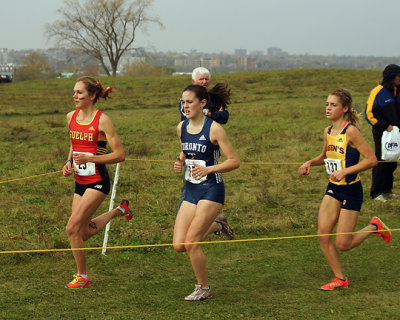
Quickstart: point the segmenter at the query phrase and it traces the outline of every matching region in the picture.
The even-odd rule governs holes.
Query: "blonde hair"
[[[104,88],[103,87],[99,80],[96,80],[95,78],[88,76],[84,76],[79,78],[78,78],[76,82],[80,82],[84,83],[89,94],[90,95],[91,95],[95,94],[96,96],[93,102],[94,103],[96,103],[99,98],[107,99],[109,95],[113,88],[112,87],[108,87]]]
[[[342,103],[343,107],[347,106],[349,108],[348,109],[344,116],[345,120],[353,124],[359,129],[360,129],[360,118],[356,111],[354,109],[352,105],[353,100],[352,99],[350,92],[342,88],[339,88],[335,90],[329,95],[334,95],[338,97]]]

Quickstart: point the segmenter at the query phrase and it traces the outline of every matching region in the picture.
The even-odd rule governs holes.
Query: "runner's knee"
[[[185,252],[186,250],[185,246],[183,245],[178,244],[174,244],[173,246],[175,251],[178,252]]]
[[[336,246],[338,250],[343,251],[347,251],[351,249],[351,239],[345,239],[337,238],[336,241]]]

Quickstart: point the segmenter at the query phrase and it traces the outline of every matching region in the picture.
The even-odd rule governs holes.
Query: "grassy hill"
[[[396,274],[393,265],[399,259],[396,240],[386,246],[372,236],[362,248],[345,255],[344,267],[352,274],[355,288],[349,293],[323,295],[316,289],[331,277],[330,271],[319,250],[317,240],[258,243],[207,246],[211,282],[217,289],[216,298],[199,307],[181,303],[182,297],[192,289],[193,277],[188,258],[168,249],[146,249],[110,252],[107,260],[93,252],[89,254],[89,271],[96,279],[96,289],[71,294],[63,289],[64,284],[75,271],[71,253],[0,255],[1,272],[0,299],[0,319],[24,318],[37,306],[49,310],[50,318],[67,316],[74,303],[82,303],[88,319],[125,319],[204,318],[217,316],[221,318],[310,318],[311,311],[320,317],[379,315],[382,310],[389,317],[395,314],[395,292],[386,292]],[[233,96],[229,121],[225,128],[242,163],[241,169],[223,175],[226,186],[226,204],[223,211],[229,218],[239,239],[308,234],[315,234],[318,208],[326,187],[327,177],[324,168],[313,168],[310,177],[298,177],[298,165],[321,152],[323,128],[330,124],[325,117],[325,99],[330,92],[341,86],[351,92],[360,112],[364,111],[369,92],[381,77],[378,71],[313,69],[257,72],[213,75],[212,82],[226,81],[232,89]],[[115,87],[111,99],[97,106],[110,116],[123,143],[128,160],[122,164],[116,198],[128,197],[134,210],[134,221],[113,220],[109,245],[124,245],[170,243],[182,180],[173,170],[173,158],[180,151],[175,129],[179,121],[177,106],[182,89],[191,82],[188,76],[101,78],[103,84]],[[0,182],[8,180],[61,170],[69,149],[65,115],[74,108],[72,97],[74,79],[51,80],[0,84]],[[0,184],[0,251],[63,248],[69,247],[64,229],[70,213],[74,182],[59,173]],[[385,204],[372,202],[368,196],[371,172],[362,173],[365,201],[359,221],[360,226],[368,223],[371,216],[378,214],[394,229],[400,221],[396,213],[400,200],[392,200]],[[88,241],[88,247],[102,246],[102,235]],[[370,128],[363,120],[363,134],[372,143]],[[377,294],[387,301],[378,303],[381,309],[375,309]],[[394,192],[400,193],[397,172]],[[11,296],[18,296],[19,312]],[[109,205],[107,200],[99,211],[107,211]],[[373,255],[372,250],[380,250],[379,259]],[[170,162],[153,162],[145,160],[170,160]],[[116,166],[108,166],[112,174]],[[45,310],[36,314],[45,316]]]

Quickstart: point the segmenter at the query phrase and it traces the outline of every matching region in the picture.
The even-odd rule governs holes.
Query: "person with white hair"
[[[225,109],[220,106],[216,106],[216,110],[214,110],[209,101],[204,109],[205,115],[217,122],[221,124],[227,124],[229,117],[229,112]],[[200,85],[208,89],[210,83],[211,77],[211,73],[207,68],[201,67],[196,67],[192,72],[192,84],[196,85]],[[181,121],[186,120],[186,116],[183,107],[182,101],[180,98],[179,109],[181,116]]]

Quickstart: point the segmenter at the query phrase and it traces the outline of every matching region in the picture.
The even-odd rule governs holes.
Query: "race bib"
[[[194,184],[198,184],[207,180],[207,176],[205,176],[198,180],[193,177],[192,175],[192,171],[194,168],[194,164],[195,164],[206,167],[206,162],[203,160],[194,160],[186,159],[185,161],[186,167],[185,176],[185,180]]]
[[[82,176],[91,176],[96,174],[96,168],[95,163],[91,162],[88,162],[83,164],[77,165],[74,161],[74,170],[77,175]],[[74,154],[78,154],[78,153],[82,154],[93,155],[92,153],[82,152],[73,152]]]
[[[325,164],[327,173],[330,175],[335,171],[339,171],[342,170],[341,160],[339,159],[324,159]]]

